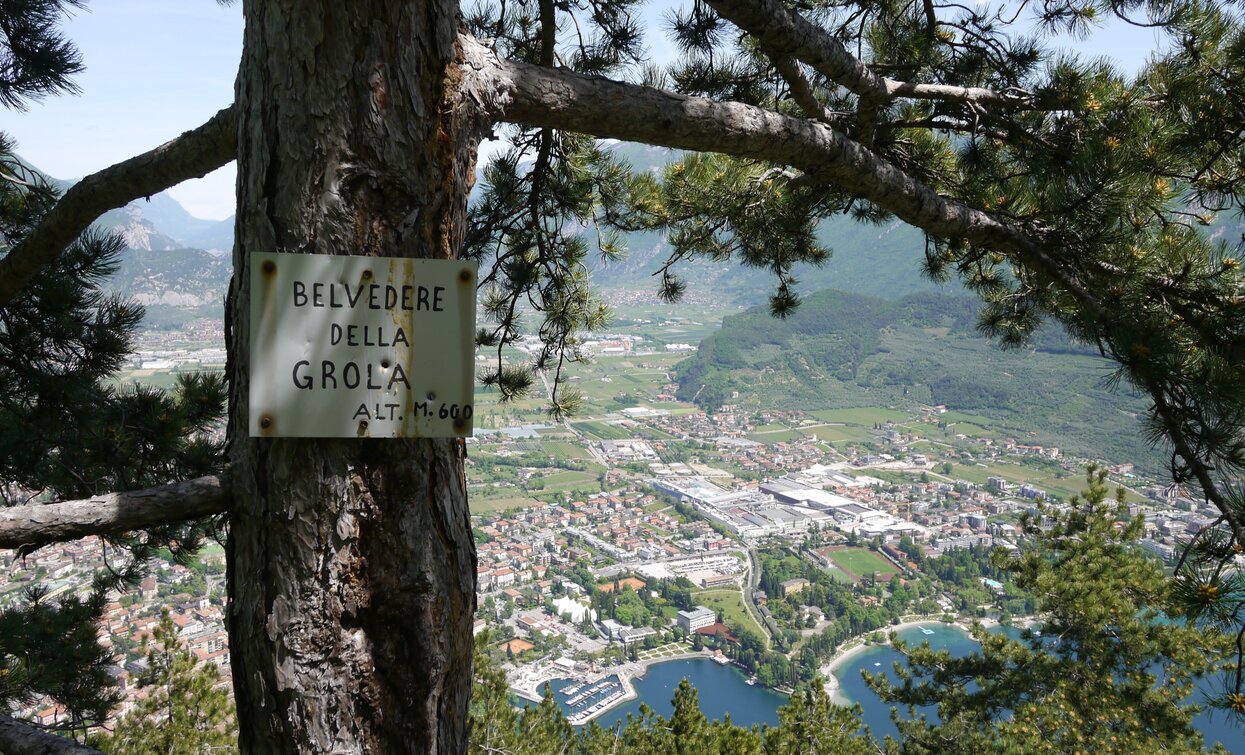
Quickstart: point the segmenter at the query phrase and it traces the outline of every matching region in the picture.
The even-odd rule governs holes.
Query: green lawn
[[[738,590],[716,589],[718,590],[707,590],[693,593],[693,599],[695,603],[723,613],[725,621],[728,625],[744,626],[756,632],[762,637],[768,636],[747,611],[744,606],[742,593]]]
[[[826,572],[835,580],[842,583],[850,583],[854,581],[847,573],[840,569],[835,567],[822,569]]]
[[[588,487],[595,490],[598,485],[598,475],[593,473],[568,470],[547,475],[543,479],[544,486],[543,491]]]

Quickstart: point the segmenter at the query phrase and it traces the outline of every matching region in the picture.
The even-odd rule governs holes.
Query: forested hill
[[[910,403],[936,404],[993,418],[1001,428],[1028,442],[1058,446],[1073,454],[1117,462],[1130,461],[1158,470],[1165,456],[1147,445],[1140,417],[1147,405],[1135,394],[1106,387],[1113,365],[1085,346],[1070,342],[1059,329],[1048,327],[1039,332],[1026,350],[1006,351],[976,333],[977,302],[970,298],[923,292],[892,301],[828,289],[809,296],[795,314],[785,320],[774,319],[763,307],[724,319],[721,330],[701,343],[699,352],[679,365],[679,397],[710,409],[728,402],[750,408],[815,409],[863,406],[898,406]]]

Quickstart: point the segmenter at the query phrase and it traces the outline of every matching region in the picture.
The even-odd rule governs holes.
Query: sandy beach
[[[841,693],[839,681],[834,672],[852,658],[870,647],[890,645],[890,633],[927,625],[948,625],[938,617],[909,621],[874,630],[849,641],[837,651],[830,661],[820,667],[819,672],[825,679],[825,690],[835,703],[841,705],[849,705],[852,703]],[[959,620],[948,624],[967,632],[971,629],[965,622]],[[866,638],[879,633],[884,637],[880,643],[869,643]]]

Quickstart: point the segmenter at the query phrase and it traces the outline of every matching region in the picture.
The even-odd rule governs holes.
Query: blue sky
[[[80,95],[52,97],[30,105],[26,112],[5,111],[1,128],[17,141],[19,154],[48,174],[61,179],[75,179],[154,147],[203,122],[232,101],[234,78],[240,56],[243,24],[240,4],[222,7],[212,0],[97,0],[83,10],[76,11],[64,28],[83,53],[86,70],[75,79],[83,91]],[[231,164],[200,180],[188,181],[170,191],[195,216],[214,219],[227,217],[234,211],[234,168]],[[1158,42],[1154,32],[1115,24],[1081,49],[1114,58],[1128,69],[1136,69]],[[671,4],[669,0],[651,1],[643,14],[655,24]],[[649,43],[660,51],[666,45]]]

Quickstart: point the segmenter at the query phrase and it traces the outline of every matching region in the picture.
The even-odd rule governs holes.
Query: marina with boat
[[[507,675],[512,692],[519,697],[534,702],[540,702],[547,687],[564,710],[570,722],[576,726],[584,724],[618,705],[638,697],[633,681],[644,677],[650,665],[675,658],[633,661],[605,667],[564,659],[512,669]],[[719,664],[729,664],[729,660],[706,652],[700,653],[683,654],[679,659],[694,658],[710,659]]]

